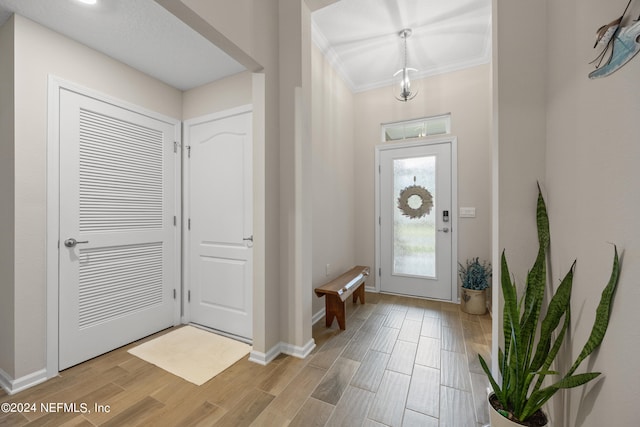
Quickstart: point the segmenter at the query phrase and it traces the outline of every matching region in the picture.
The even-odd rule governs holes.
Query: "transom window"
[[[451,113],[446,113],[448,114],[417,119],[406,121],[382,124],[382,141],[386,142],[422,138],[429,136],[447,134],[451,133]]]

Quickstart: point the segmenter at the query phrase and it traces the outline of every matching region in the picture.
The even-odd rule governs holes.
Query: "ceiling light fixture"
[[[97,2],[97,0],[77,0],[80,2],[89,5],[95,5]]]
[[[397,34],[404,40],[404,59],[403,68],[397,71],[393,76],[395,78],[399,78],[400,94],[395,96],[397,100],[405,102],[414,98],[418,93],[417,89],[412,92],[411,88],[410,72],[417,72],[418,70],[414,68],[409,68],[407,65],[408,61],[407,48],[407,38],[412,35],[412,29],[404,29]]]

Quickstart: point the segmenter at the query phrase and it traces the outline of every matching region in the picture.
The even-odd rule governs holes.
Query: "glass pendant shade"
[[[415,86],[412,91],[411,73],[415,73],[419,70],[407,66],[408,59],[407,58],[407,39],[412,33],[412,29],[404,29],[398,34],[404,41],[404,50],[403,67],[393,75],[394,79],[398,82],[395,86],[398,92],[395,96],[397,100],[405,102],[415,98],[418,92]]]
[[[410,75],[411,72],[417,72],[417,69],[411,68],[404,68],[397,71],[394,75],[399,81],[398,85],[399,89],[399,93],[395,98],[399,100],[405,102],[414,98],[417,94],[417,90],[412,90],[412,85]]]

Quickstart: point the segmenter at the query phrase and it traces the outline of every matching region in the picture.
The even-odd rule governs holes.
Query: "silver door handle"
[[[243,238],[243,241],[249,241],[253,242],[253,235],[251,235],[251,236],[247,238]]]
[[[72,248],[76,246],[78,244],[85,244],[90,242],[88,241],[77,241],[77,240],[73,238],[69,238],[64,241],[64,245],[67,247]]]
[[[441,231],[445,233],[448,233],[449,232],[449,228],[447,227],[443,227],[445,228],[439,229],[436,231]]]

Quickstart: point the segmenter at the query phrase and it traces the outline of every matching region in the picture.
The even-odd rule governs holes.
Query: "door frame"
[[[59,251],[60,188],[59,181],[60,167],[59,162],[60,136],[59,132],[60,110],[60,90],[66,90],[145,115],[154,119],[173,124],[175,129],[174,140],[179,148],[181,144],[181,121],[147,109],[57,77],[49,74],[48,87],[47,173],[46,210],[46,328],[46,379],[58,376],[59,356]],[[180,271],[181,231],[181,193],[181,157],[179,149],[174,159],[175,205],[175,213],[178,226],[174,227],[176,247],[174,282],[178,291],[181,285]],[[181,292],[176,292],[176,302],[174,306],[174,326],[180,323]]]
[[[182,278],[183,283],[182,306],[182,323],[189,323],[191,320],[191,310],[189,294],[191,287],[191,280],[189,267],[191,252],[190,248],[191,240],[191,234],[189,233],[187,221],[183,221],[182,263],[183,267]],[[253,122],[253,104],[248,104],[242,106],[236,107],[186,120],[183,123],[183,146],[189,144],[189,125],[210,121],[218,120],[246,113],[251,113]],[[182,170],[183,218],[187,219],[190,218],[190,205],[188,202],[191,196],[191,183],[189,178],[190,170],[190,165],[185,157],[183,160],[184,165]],[[254,187],[252,198],[252,214],[254,223],[256,219],[255,205],[255,200],[256,192]],[[255,262],[252,268],[252,295],[255,290]],[[247,340],[236,335],[228,334],[231,338],[247,342]],[[252,314],[255,314],[255,298],[252,296],[251,303],[252,305]],[[252,327],[252,332],[251,343],[253,343],[255,332]],[[228,335],[223,331],[216,330],[216,333],[223,335]],[[255,147],[255,142],[252,137],[252,153]],[[252,189],[256,180],[254,175],[252,178]],[[255,154],[252,154],[252,163],[255,164]],[[255,225],[254,225],[254,241],[256,240]],[[255,243],[252,248],[255,256]],[[252,165],[252,169],[255,176],[255,169]]]
[[[451,292],[452,298],[451,302],[459,302],[459,297],[457,287],[458,241],[458,206],[457,187],[458,183],[457,158],[457,137],[453,136],[445,136],[443,137],[429,137],[410,142],[388,143],[380,144],[375,146],[375,186],[374,193],[375,206],[374,210],[375,232],[375,270],[374,291],[378,293],[381,292],[380,276],[381,260],[381,228],[380,185],[381,187],[380,160],[381,152],[386,151],[406,148],[410,148],[440,144],[450,144],[451,150],[451,209],[452,213],[450,216],[451,238]]]

